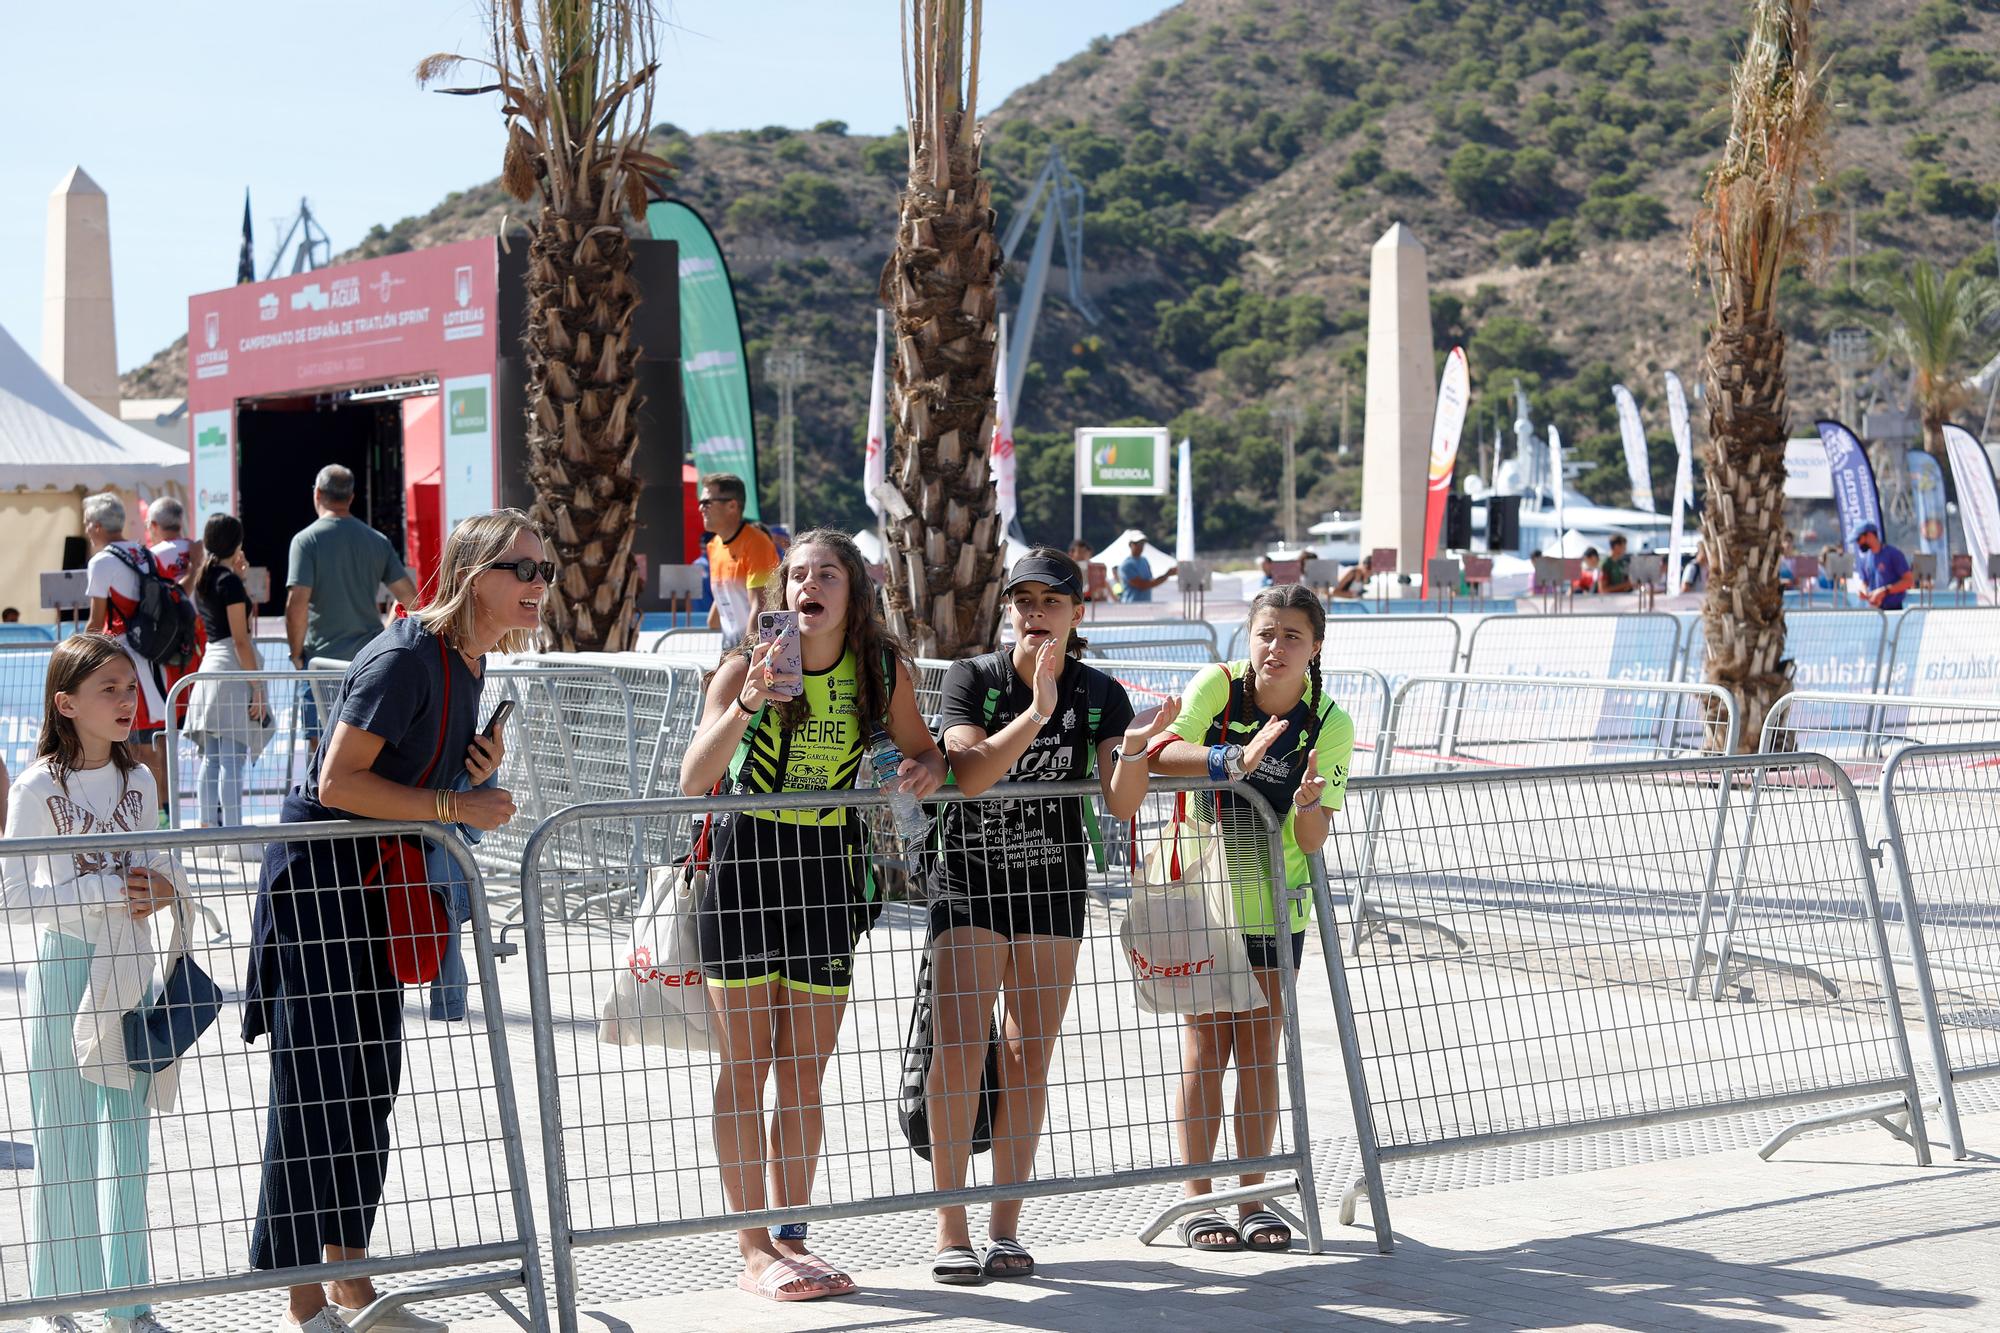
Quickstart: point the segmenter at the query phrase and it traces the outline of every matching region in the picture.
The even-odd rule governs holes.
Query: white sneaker
[[[448,1333],[449,1323],[424,1317],[408,1306],[399,1306],[387,1311],[371,1323],[370,1330],[380,1330],[384,1333]],[[359,1308],[342,1306],[335,1302],[327,1307],[339,1312],[344,1321],[349,1322],[361,1312]]]
[[[293,1321],[288,1314],[282,1315],[276,1333],[348,1333],[348,1325],[340,1316],[335,1306],[328,1305],[302,1323]]]
[[[171,1333],[159,1320],[149,1311],[132,1318],[106,1315],[104,1325],[105,1333]]]
[[[66,1314],[40,1317],[33,1320],[27,1325],[28,1333],[83,1333],[83,1329],[76,1319]]]

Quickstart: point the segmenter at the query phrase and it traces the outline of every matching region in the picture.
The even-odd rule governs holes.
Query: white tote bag
[[[705,981],[701,972],[695,916],[708,872],[683,864],[652,869],[644,898],[634,917],[630,937],[617,951],[612,983],[602,1005],[598,1038],[607,1045],[652,1045],[702,1052],[715,1050]]]
[[[1233,902],[1222,841],[1212,828],[1184,823],[1178,814],[1166,837],[1145,856],[1120,932],[1121,950],[1136,979],[1139,1008],[1151,1014],[1246,1013],[1266,1005],[1231,910]]]

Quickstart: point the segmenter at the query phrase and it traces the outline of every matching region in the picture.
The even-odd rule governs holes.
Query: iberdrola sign
[[[1076,431],[1077,487],[1080,494],[1165,495],[1169,481],[1169,431],[1165,428],[1121,427],[1117,428],[1081,428]]]

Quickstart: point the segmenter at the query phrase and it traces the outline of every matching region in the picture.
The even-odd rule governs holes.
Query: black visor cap
[[[1003,587],[1003,593],[1009,593],[1024,583],[1037,582],[1079,601],[1083,600],[1083,593],[1072,562],[1041,555],[1028,555],[1014,564]]]

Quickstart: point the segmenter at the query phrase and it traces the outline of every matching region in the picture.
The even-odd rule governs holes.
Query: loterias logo
[[[486,433],[488,423],[487,392],[482,386],[452,389],[448,410],[449,430],[454,435]]]
[[[227,432],[221,428],[212,426],[199,432],[196,436],[197,452],[205,452],[226,447],[227,443]]]
[[[474,268],[468,264],[455,268],[453,283],[453,297],[456,308],[445,310],[443,317],[443,337],[447,342],[483,337],[485,333],[486,311],[485,306],[472,304],[474,293]]]
[[[205,348],[196,352],[193,357],[195,379],[207,379],[221,377],[228,373],[229,349],[221,344],[221,329],[219,312],[209,311],[203,316],[202,337]]]

